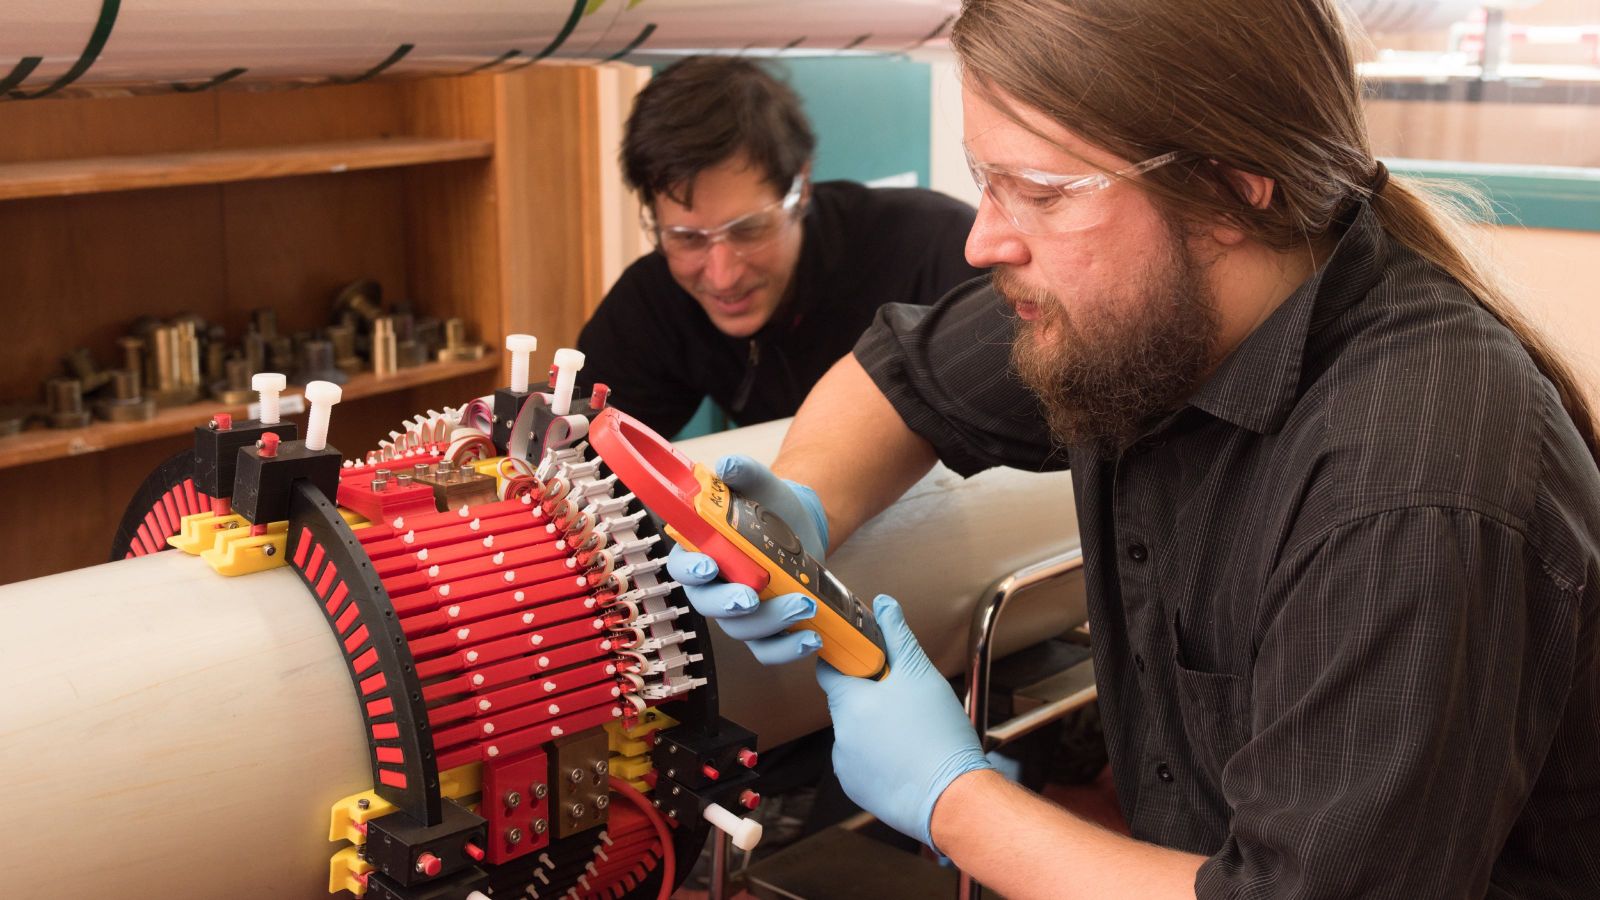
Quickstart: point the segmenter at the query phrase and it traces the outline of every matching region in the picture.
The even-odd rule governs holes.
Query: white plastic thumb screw
[[[558,417],[570,414],[572,395],[578,372],[584,367],[585,355],[580,351],[568,348],[563,348],[556,351],[554,361],[557,368],[557,380],[554,390],[554,401],[551,409]]]
[[[505,347],[511,354],[511,381],[510,388],[513,392],[522,393],[528,390],[530,366],[530,356],[537,348],[537,340],[535,336],[527,334],[511,334],[506,337]]]
[[[286,376],[280,373],[263,372],[254,374],[252,378],[252,388],[259,392],[260,408],[259,421],[265,425],[275,425],[280,423],[280,394],[287,384]]]
[[[304,443],[307,450],[320,451],[326,448],[332,406],[341,400],[342,390],[338,385],[327,381],[312,381],[305,387],[305,396],[310,405],[307,433]]]

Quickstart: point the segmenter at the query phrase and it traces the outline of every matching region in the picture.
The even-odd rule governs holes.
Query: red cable
[[[638,807],[652,824],[661,843],[663,865],[661,887],[656,900],[669,900],[672,893],[675,879],[675,855],[671,838],[666,822],[645,796],[624,780],[612,774],[609,778],[611,791],[626,797]]]

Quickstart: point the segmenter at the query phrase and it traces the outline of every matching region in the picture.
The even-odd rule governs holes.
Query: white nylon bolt
[[[342,390],[339,385],[326,381],[313,381],[305,386],[305,396],[310,405],[306,439],[304,445],[308,450],[321,451],[326,449],[329,424],[332,407],[342,399]]]
[[[584,367],[585,355],[580,351],[568,348],[556,350],[554,361],[557,368],[557,381],[554,391],[554,401],[551,409],[558,417],[570,414],[573,392],[578,372]]]
[[[511,334],[506,337],[505,346],[511,354],[511,383],[510,388],[513,392],[522,393],[528,390],[529,382],[530,356],[537,348],[537,340],[535,336],[526,334]]]
[[[265,425],[275,425],[280,423],[280,394],[287,384],[286,376],[279,373],[258,373],[252,376],[252,388],[258,392],[261,410],[258,421]]]
[[[714,826],[724,831],[731,837],[733,845],[741,850],[752,850],[762,838],[763,828],[760,823],[748,818],[741,818],[723,807],[714,803],[708,805],[703,814],[705,819]]]

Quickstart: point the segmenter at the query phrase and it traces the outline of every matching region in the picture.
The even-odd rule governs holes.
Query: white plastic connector
[[[703,814],[705,819],[714,826],[729,834],[732,844],[740,850],[752,850],[762,838],[763,828],[759,822],[738,816],[717,804],[713,803],[707,806]]]
[[[529,385],[530,357],[537,348],[537,337],[527,334],[511,334],[506,337],[505,347],[511,354],[511,381],[510,388],[513,392],[520,393],[527,392]]]
[[[552,410],[556,416],[566,416],[571,412],[572,396],[578,372],[584,367],[585,355],[580,351],[569,348],[563,348],[556,351],[554,361],[557,368],[557,380],[554,390]]]
[[[313,381],[305,386],[305,396],[310,404],[306,438],[304,444],[307,450],[320,451],[326,448],[332,406],[341,401],[342,391],[339,385],[326,381]]]
[[[252,388],[259,393],[260,407],[260,416],[258,421],[265,425],[275,425],[280,423],[280,394],[287,384],[286,376],[280,373],[255,373],[252,378]]]

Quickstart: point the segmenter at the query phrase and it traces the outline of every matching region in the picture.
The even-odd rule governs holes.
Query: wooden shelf
[[[0,470],[53,459],[97,453],[109,449],[188,433],[216,413],[226,412],[241,420],[247,414],[245,405],[227,405],[211,401],[159,410],[152,420],[132,423],[96,423],[80,429],[34,429],[0,439]],[[469,362],[433,363],[380,378],[369,373],[353,376],[343,388],[342,402],[393,392],[464,376],[494,371],[501,360],[491,352],[483,359]],[[331,434],[338,434],[338,413],[335,409]],[[284,395],[301,393],[300,387],[290,387]],[[364,452],[368,447],[350,448]]]
[[[489,158],[494,150],[490,140],[397,137],[272,147],[129,156],[108,156],[55,161],[0,164],[0,200],[66,196],[167,187],[224,183]]]

